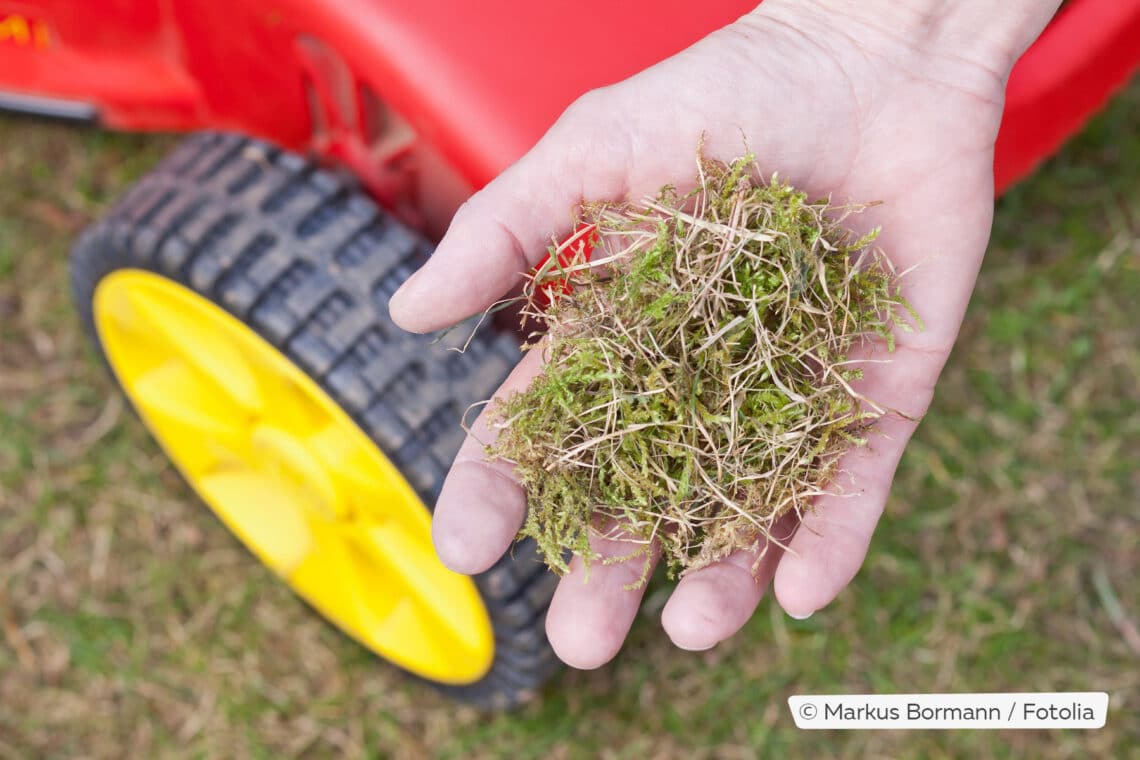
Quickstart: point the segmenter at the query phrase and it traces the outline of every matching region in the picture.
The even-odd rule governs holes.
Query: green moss
[[[620,536],[631,549],[623,559],[648,558],[648,546],[660,543],[671,573],[697,568],[765,539],[775,520],[789,511],[805,512],[834,475],[837,461],[882,411],[849,386],[860,374],[844,364],[854,346],[876,336],[893,348],[893,329],[911,325],[902,315],[914,315],[899,294],[897,279],[886,258],[871,247],[875,234],[851,240],[840,221],[865,207],[833,207],[778,181],[754,182],[751,156],[728,165],[703,161],[696,191],[682,197],[669,187],[642,206],[597,204],[584,206],[579,222],[595,226],[590,262],[580,250],[563,250],[560,263],[538,270],[528,288],[528,316],[543,321],[547,331],[530,348],[545,352],[546,368],[526,391],[512,395],[493,409],[501,431],[488,453],[513,462],[530,501],[522,536],[533,536],[551,567],[565,572],[567,549],[594,561],[590,535]],[[546,309],[539,295],[558,292]]]

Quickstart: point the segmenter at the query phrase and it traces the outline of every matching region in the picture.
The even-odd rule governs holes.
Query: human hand
[[[862,563],[904,447],[932,399],[934,385],[954,342],[988,241],[993,207],[992,160],[1006,77],[1014,61],[1055,11],[1058,0],[1017,0],[996,6],[986,0],[912,4],[771,1],[681,53],[621,83],[589,93],[573,104],[535,147],[460,209],[431,260],[391,299],[391,313],[398,325],[417,332],[433,331],[481,311],[519,283],[523,274],[545,256],[550,238],[569,235],[573,209],[581,200],[640,199],[667,184],[692,185],[698,141],[709,158],[731,159],[748,147],[762,167],[815,196],[831,195],[836,202],[883,201],[854,219],[857,233],[881,225],[878,243],[900,271],[919,265],[904,280],[903,293],[925,319],[925,331],[900,335],[890,364],[866,363],[859,391],[882,406],[905,413],[882,418],[869,446],[851,451],[841,463],[844,497],[821,497],[800,525],[783,520],[790,553],[771,545],[762,556],[744,551],[683,577],[663,610],[661,624],[682,649],[707,649],[736,632],[750,617],[770,582],[785,612],[800,619],[827,605],[851,580]],[[527,498],[505,462],[485,461],[484,446],[494,435],[483,415],[474,425],[445,482],[435,510],[434,539],[442,561],[456,571],[475,574],[491,566],[506,550],[523,520]],[[546,623],[549,640],[561,659],[580,669],[600,666],[617,654],[644,591],[624,588],[644,572],[641,562],[592,565],[589,585],[577,558],[555,592]],[[529,352],[498,393],[522,390],[540,370],[540,352]],[[628,547],[598,538],[594,546],[601,555],[627,554]]]

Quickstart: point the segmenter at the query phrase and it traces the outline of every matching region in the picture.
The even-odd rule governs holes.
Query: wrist
[[[797,29],[806,35],[840,34],[855,41],[862,47],[873,47],[878,51],[905,58],[919,57],[953,59],[979,66],[1005,79],[1017,59],[1041,32],[1059,7],[1060,0],[795,0],[766,0],[744,19],[762,23],[771,21]]]

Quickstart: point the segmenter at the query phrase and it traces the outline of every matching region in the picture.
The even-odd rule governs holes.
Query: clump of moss
[[[843,230],[844,219],[866,206],[832,206],[777,180],[757,181],[752,157],[726,164],[700,159],[697,190],[683,195],[668,187],[643,204],[589,204],[580,209],[578,222],[587,233],[553,251],[550,261],[529,277],[524,314],[546,327],[527,347],[545,352],[546,367],[529,388],[498,403],[491,412],[500,432],[488,455],[510,461],[528,495],[529,511],[520,535],[533,537],[551,568],[565,572],[568,550],[595,561],[590,534],[621,535],[631,546],[623,560],[648,557],[651,544],[658,541],[672,575],[701,567],[767,538],[774,521],[791,510],[802,514],[827,487],[845,450],[865,443],[864,432],[884,411],[851,388],[860,371],[847,361],[852,348],[870,337],[882,337],[893,348],[892,329],[911,325],[904,315],[914,313],[899,294],[898,279],[887,258],[871,246],[876,233],[855,240]]]

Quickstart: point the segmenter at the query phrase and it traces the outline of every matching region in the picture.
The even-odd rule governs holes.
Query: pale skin
[[[907,270],[903,293],[920,311],[927,329],[900,335],[891,364],[867,363],[859,390],[879,404],[905,413],[881,419],[869,446],[846,455],[839,487],[847,496],[820,498],[800,524],[788,518],[778,527],[788,549],[758,547],[682,577],[662,612],[661,625],[677,647],[705,650],[730,637],[747,621],[770,586],[787,615],[801,619],[829,604],[856,575],[882,513],[899,458],[932,398],[936,381],[956,338],[989,237],[993,210],[992,149],[1000,120],[1005,82],[1014,61],[1043,29],[1060,0],[912,0],[768,0],[755,11],[675,56],[621,83],[588,93],[572,105],[533,149],[461,207],[433,257],[391,300],[391,314],[398,325],[415,332],[435,331],[481,311],[520,283],[523,273],[542,259],[551,240],[569,234],[573,208],[582,200],[638,199],[667,184],[692,185],[698,140],[711,158],[730,159],[749,149],[763,167],[814,195],[831,195],[835,201],[883,201],[857,218],[858,231],[881,225],[879,243],[898,269]],[[452,570],[472,574],[487,569],[507,550],[525,514],[526,498],[506,462],[486,461],[483,448],[495,432],[481,416],[456,458],[436,506],[433,533],[438,555]],[[600,667],[619,651],[645,591],[625,588],[642,573],[641,563],[592,564],[588,582],[577,557],[555,593],[545,625],[552,647],[567,664],[580,668]],[[524,388],[540,369],[539,352],[529,353],[498,393]],[[600,539],[594,545],[601,554],[628,554],[628,546]]]

